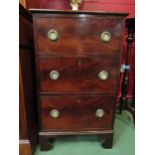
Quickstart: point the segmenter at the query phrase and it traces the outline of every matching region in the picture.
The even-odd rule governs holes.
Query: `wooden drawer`
[[[66,129],[70,130],[71,129],[75,130],[82,129],[109,129],[113,127],[113,118],[115,106],[115,98],[112,96],[77,96],[69,95],[63,96],[65,95],[61,96],[41,96],[40,98],[40,102],[41,116],[40,114],[41,120],[41,125],[40,125],[42,130],[61,130]],[[102,117],[96,116],[97,110],[99,113],[99,110],[102,111]],[[56,116],[56,112],[59,112],[59,116],[58,114],[56,119],[54,116]]]
[[[35,32],[36,38],[37,54],[46,54],[53,53],[51,54],[64,53],[73,53],[77,54],[88,53],[100,53],[115,54],[120,52],[121,43],[122,37],[122,17],[110,16],[103,16],[83,15],[74,15],[69,14],[66,16],[53,14],[45,17],[40,16],[35,19]],[[50,30],[54,30],[57,31],[59,37],[56,41],[52,41],[48,38],[48,34]],[[109,32],[111,38],[109,42],[105,42],[101,41],[100,37],[103,32]]]
[[[42,58],[38,59],[38,75],[40,92],[66,92],[70,93],[74,92],[87,93],[116,93],[117,89],[117,79],[119,75],[119,60],[117,56],[109,57],[105,56],[99,56],[98,55],[91,57],[86,56],[72,57],[74,56],[68,57],[60,57],[46,58]],[[57,80],[51,79],[53,74],[52,71],[57,71],[59,75],[58,79]],[[98,76],[103,74],[102,73],[108,76],[106,80],[101,80]],[[103,73],[102,71],[107,71]]]

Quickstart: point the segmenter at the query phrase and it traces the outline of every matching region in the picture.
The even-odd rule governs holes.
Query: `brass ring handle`
[[[101,41],[105,42],[109,42],[111,40],[111,36],[110,32],[106,31],[102,32],[100,37]]]
[[[103,70],[99,72],[98,77],[100,80],[107,80],[109,76],[109,73],[107,71]]]
[[[51,41],[55,41],[58,40],[59,36],[59,33],[55,30],[49,30],[48,33],[48,37]]]
[[[50,111],[50,116],[53,118],[58,118],[60,114],[60,112],[56,109],[54,109]]]
[[[97,109],[95,115],[97,116],[95,117],[102,118],[103,117],[105,113],[103,109]]]
[[[58,80],[60,76],[60,74],[57,70],[53,70],[49,73],[51,74],[49,75],[52,80]]]

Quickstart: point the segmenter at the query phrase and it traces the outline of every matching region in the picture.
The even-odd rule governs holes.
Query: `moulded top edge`
[[[34,9],[33,8],[29,9],[30,12],[34,14],[37,13],[37,14],[40,13],[47,13],[47,14],[51,13],[70,14],[85,14],[100,15],[110,15],[121,16],[125,16],[129,15],[129,13],[119,12],[111,12],[97,11],[89,11],[77,10],[79,11],[71,10],[60,10],[46,9]]]

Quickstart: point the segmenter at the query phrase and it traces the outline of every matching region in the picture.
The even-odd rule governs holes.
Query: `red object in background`
[[[82,4],[79,9],[79,10],[94,11],[116,12],[124,12],[129,13],[129,16],[126,18],[134,18],[135,16],[135,1],[133,0],[91,0],[83,0]],[[71,8],[69,2],[69,0],[27,0],[27,9],[32,8],[50,9],[61,10],[70,10]],[[127,97],[130,98],[134,97],[135,76],[135,45],[133,42],[133,47],[131,53],[130,62],[131,66],[130,73],[129,85],[129,89]],[[127,50],[127,44],[126,40],[127,36],[127,31],[124,32],[123,50],[121,63],[124,64]],[[119,87],[120,87],[122,86],[121,85],[122,78],[120,77]],[[120,88],[119,89],[118,96],[119,98],[121,94]]]
[[[98,0],[83,0],[83,1],[79,9],[80,10],[95,11],[99,11],[116,12],[125,12],[129,13],[129,16],[130,18],[135,16],[135,1],[133,0]],[[70,10],[71,8],[69,4],[69,0],[27,0],[27,8],[36,8],[49,9],[66,10]]]

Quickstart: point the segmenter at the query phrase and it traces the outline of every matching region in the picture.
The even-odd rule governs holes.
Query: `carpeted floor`
[[[124,113],[120,116],[121,115],[116,115],[114,131],[115,131],[114,137],[113,148],[111,149],[105,149],[101,147],[100,138],[97,136],[74,136],[57,138],[54,144],[54,148],[49,151],[40,152],[39,145],[36,150],[35,155],[134,155],[135,153],[135,143],[134,139],[135,135],[133,122],[131,120],[126,113]]]

